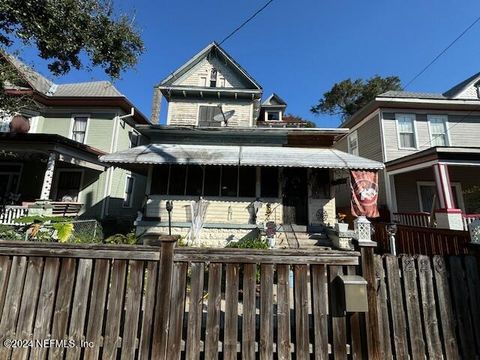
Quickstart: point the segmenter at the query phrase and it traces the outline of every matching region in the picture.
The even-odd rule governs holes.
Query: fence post
[[[366,315],[367,350],[368,351],[368,359],[381,360],[380,351],[380,339],[382,335],[380,332],[379,315],[377,311],[377,280],[375,272],[374,253],[374,249],[377,245],[377,243],[371,240],[370,231],[370,222],[365,219],[359,219],[360,221],[355,221],[355,227],[357,239],[357,243],[360,249],[361,255],[361,266],[362,274],[367,282],[368,311]]]
[[[160,245],[160,258],[158,279],[154,320],[154,329],[152,343],[152,354],[151,358],[158,359],[167,359],[167,346],[169,323],[169,316],[173,269],[173,257],[174,247],[179,237],[174,235],[165,235],[161,233],[151,232],[144,235],[145,240],[143,244],[154,245]]]

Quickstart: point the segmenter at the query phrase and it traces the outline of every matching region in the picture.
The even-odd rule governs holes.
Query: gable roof
[[[388,91],[386,92],[381,94],[376,97],[381,98],[406,98],[427,99],[447,99],[447,98],[444,94],[436,93],[418,92],[396,91]]]
[[[480,81],[480,72],[473,75],[465,80],[454,86],[442,94],[449,98],[455,98],[463,92],[468,88],[473,85],[477,82]]]
[[[174,81],[178,79],[199,63],[204,59],[208,57],[212,53],[214,53],[220,57],[228,64],[246,80],[251,85],[253,89],[261,90],[262,88],[256,80],[250,75],[222,48],[215,42],[214,41],[194,56],[179,68],[172,73],[160,82],[157,86],[173,86]]]
[[[287,105],[287,103],[275,93],[272,93],[262,104],[262,106],[279,106],[286,107]],[[272,103],[272,101],[273,100],[277,103]]]
[[[0,56],[13,65],[20,75],[37,94],[47,103],[53,103],[57,100],[62,100],[62,106],[68,106],[65,100],[78,102],[83,100],[86,102],[91,100],[95,102],[95,106],[100,106],[99,99],[102,104],[109,105],[105,102],[110,102],[116,106],[118,106],[128,113],[132,107],[135,108],[134,119],[137,123],[148,124],[149,122],[145,116],[130,102],[128,98],[124,95],[109,81],[98,81],[84,82],[65,84],[56,84],[31,68],[15,57],[0,50]]]

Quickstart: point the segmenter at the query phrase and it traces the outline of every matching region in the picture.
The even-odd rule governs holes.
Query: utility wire
[[[234,30],[219,43],[220,46],[222,44],[231,37],[237,32],[241,29],[249,22],[254,18],[267,7],[275,0],[270,0],[252,15],[247,19],[239,26]]]
[[[418,78],[445,53],[461,38],[475,25],[480,21],[480,15],[478,18],[465,29],[463,31],[460,35],[456,38],[445,48],[427,65],[417,74],[409,81],[405,87],[405,90],[410,85]]]

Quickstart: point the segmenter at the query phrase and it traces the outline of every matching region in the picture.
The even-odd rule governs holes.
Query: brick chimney
[[[157,125],[159,124],[160,118],[161,103],[162,99],[162,95],[161,91],[158,87],[154,87],[151,116],[150,120],[152,124]]]

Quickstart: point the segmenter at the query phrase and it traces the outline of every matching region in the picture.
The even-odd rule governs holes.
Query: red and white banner
[[[378,192],[378,172],[374,171],[351,171],[351,189],[352,193],[351,204],[351,211],[353,216],[364,216],[372,218],[379,217],[378,206],[377,208]]]

